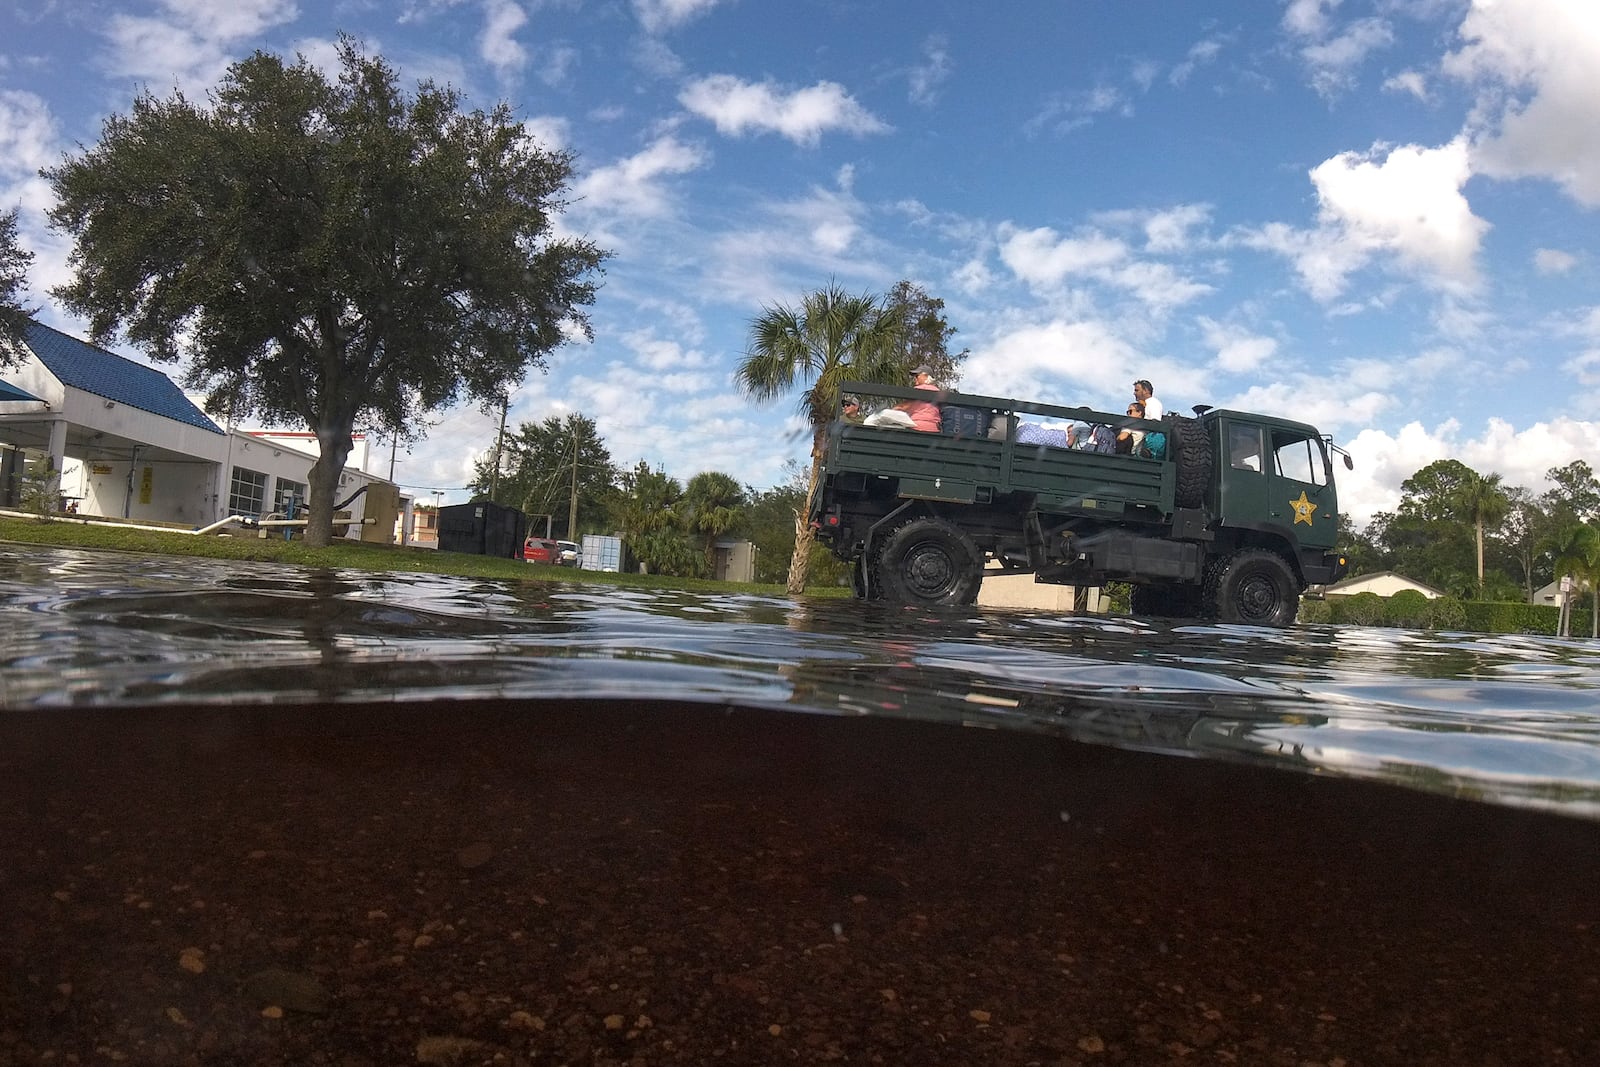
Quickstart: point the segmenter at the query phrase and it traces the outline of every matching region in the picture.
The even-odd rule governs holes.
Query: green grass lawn
[[[513,580],[540,579],[641,588],[784,595],[783,586],[704,579],[591,571],[452,552],[362,543],[338,539],[327,548],[312,548],[299,541],[284,541],[280,532],[261,539],[252,531],[237,531],[231,536],[173,533],[114,526],[92,526],[66,519],[43,520],[0,517],[0,541],[73,548],[190,557],[243,560],[385,572],[428,573]],[[808,591],[808,595],[825,597],[850,596],[848,589],[820,587]]]

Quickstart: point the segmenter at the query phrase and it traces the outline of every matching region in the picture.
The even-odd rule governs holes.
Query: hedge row
[[[1429,599],[1415,590],[1403,590],[1386,599],[1368,591],[1351,596],[1302,601],[1299,617],[1303,622],[1385,626],[1420,629],[1463,630],[1490,633],[1516,633],[1556,635],[1560,609],[1554,606],[1509,602],[1464,601],[1451,597]]]

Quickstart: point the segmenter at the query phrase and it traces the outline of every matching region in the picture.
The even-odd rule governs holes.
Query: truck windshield
[[[1289,431],[1274,430],[1272,434],[1272,444],[1278,476],[1296,481],[1319,486],[1327,483],[1328,464],[1320,439]]]

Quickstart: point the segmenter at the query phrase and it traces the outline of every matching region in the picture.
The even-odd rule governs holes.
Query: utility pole
[[[578,428],[574,419],[569,415],[569,425],[572,429],[573,443],[573,458],[568,523],[568,540],[577,541],[578,479]]]
[[[509,394],[503,402],[496,442],[494,453],[494,460],[489,497],[492,502],[496,499],[502,456],[502,449],[505,425],[509,403]]]
[[[394,480],[396,461],[398,434],[394,433],[391,443],[391,459],[389,471],[389,480],[392,484]]]

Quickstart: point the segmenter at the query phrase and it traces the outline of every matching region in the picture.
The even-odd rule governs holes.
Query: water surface
[[[563,581],[504,582],[412,574],[392,575],[0,545],[0,707],[13,712],[92,707],[396,702],[499,699],[704,702],[832,715],[892,717],[1058,735],[1080,741],[1389,782],[1428,791],[1600,819],[1600,644],[1583,640],[1302,625],[1286,630],[992,609],[934,612],[839,600],[635,590]]]

